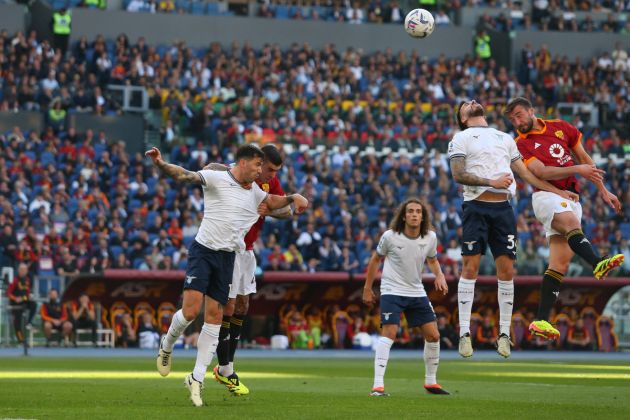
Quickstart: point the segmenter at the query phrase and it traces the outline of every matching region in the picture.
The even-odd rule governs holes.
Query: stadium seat
[[[214,2],[209,2],[207,5],[206,14],[215,16],[221,14],[219,7],[219,4]]]
[[[203,2],[197,1],[192,1],[190,9],[190,13],[194,15],[201,15],[205,14],[205,5]]]
[[[176,306],[170,302],[162,302],[159,306],[157,312],[157,316],[158,326],[160,333],[165,334],[170,326],[171,322],[173,316],[177,310]]]
[[[614,321],[610,318],[606,316],[600,316],[596,323],[597,345],[599,351],[610,352],[617,351],[618,347],[618,339],[614,330]]]
[[[141,301],[136,304],[133,311],[133,319],[136,326],[140,325],[142,315],[145,313],[149,313],[151,315],[153,324],[156,324],[156,312],[152,305],[145,301]]]
[[[289,19],[290,17],[290,9],[288,6],[284,5],[277,5],[275,8],[275,17],[278,19]]]
[[[120,331],[120,325],[122,321],[122,316],[126,313],[133,317],[132,311],[126,303],[121,301],[115,301],[110,307],[109,313],[110,319],[110,327],[116,330],[116,331]]]

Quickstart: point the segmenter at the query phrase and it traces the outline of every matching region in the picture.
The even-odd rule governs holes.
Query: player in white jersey
[[[435,276],[435,288],[445,295],[449,290],[437,259],[437,238],[435,232],[430,229],[430,218],[426,207],[419,199],[408,199],[398,208],[390,227],[382,236],[376,250],[369,261],[363,295],[363,302],[371,307],[376,300],[372,287],[376,273],[383,259],[385,260],[380,287],[380,304],[382,332],[376,347],[374,370],[374,383],[370,396],[389,396],[384,387],[384,376],[389,357],[390,349],[396,337],[400,325],[401,313],[405,314],[409,327],[420,327],[425,341],[424,351],[425,373],[424,389],[433,394],[450,394],[437,383],[436,376],[439,362],[440,340],[435,314],[422,283],[422,276],[425,259],[429,268]]]
[[[574,193],[560,190],[549,183],[538,178],[530,172],[521,160],[521,156],[512,137],[487,125],[483,106],[474,101],[461,103],[456,115],[459,127],[462,131],[454,136],[448,147],[451,171],[454,180],[464,186],[462,255],[463,259],[463,269],[458,285],[458,302],[460,331],[459,354],[464,357],[471,357],[473,353],[470,331],[470,319],[476,282],[481,256],[489,245],[495,260],[498,282],[499,323],[500,329],[496,345],[498,353],[505,358],[511,356],[510,330],[514,296],[513,280],[517,233],[515,216],[509,200],[516,192],[513,172],[517,173],[522,179],[538,189],[553,192],[569,200],[575,201],[579,198]]]
[[[189,249],[189,256],[184,287],[182,308],[174,314],[168,333],[161,340],[157,362],[158,373],[167,377],[171,369],[173,345],[186,328],[198,315],[205,297],[204,323],[198,341],[198,350],[194,371],[184,379],[193,404],[198,407],[203,405],[201,395],[207,367],[212,360],[216,351],[224,306],[227,302],[234,265],[235,252],[245,249],[244,236],[259,217],[258,209],[263,200],[269,209],[274,210],[294,203],[298,214],[306,208],[308,201],[300,195],[282,196],[267,194],[254,182],[261,172],[264,154],[256,145],[244,145],[237,150],[235,167],[223,172],[208,170],[193,172],[176,165],[165,163],[158,148],[153,148],[145,153],[163,173],[178,181],[202,186],[204,197],[204,217],[195,240]]]

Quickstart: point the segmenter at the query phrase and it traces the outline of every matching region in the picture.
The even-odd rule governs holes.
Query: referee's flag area
[[[339,352],[284,353],[263,357],[267,352],[249,352],[236,362],[236,368],[242,381],[251,389],[248,397],[233,397],[225,388],[214,381],[209,370],[202,396],[207,406],[196,408],[189,403],[183,380],[194,364],[191,352],[175,353],[172,373],[165,379],[155,371],[155,354],[148,352],[115,352],[113,357],[102,357],[106,352],[81,352],[65,358],[63,349],[55,349],[51,357],[40,351],[29,357],[0,353],[0,418],[101,419],[213,418],[226,419],[325,419],[329,418],[348,419],[415,419],[428,416],[439,418],[516,418],[627,419],[630,412],[630,358],[627,354],[575,353],[517,353],[510,360],[502,360],[494,352],[478,352],[469,360],[462,360],[452,352],[444,352],[438,373],[438,382],[453,394],[449,396],[428,395],[423,390],[424,365],[421,351],[392,352],[385,379],[386,391],[392,394],[389,398],[368,396],[372,384],[373,362],[370,352]]]

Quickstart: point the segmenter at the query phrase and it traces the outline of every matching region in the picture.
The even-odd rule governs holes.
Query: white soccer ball
[[[434,18],[430,12],[424,9],[418,8],[411,11],[406,16],[404,24],[405,31],[411,36],[417,38],[424,38],[430,36],[435,27]]]

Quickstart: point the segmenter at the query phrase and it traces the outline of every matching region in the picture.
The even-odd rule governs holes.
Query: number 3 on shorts
[[[508,244],[507,249],[514,249],[516,244],[515,241],[515,235],[510,235],[512,234],[508,235],[507,234]]]

